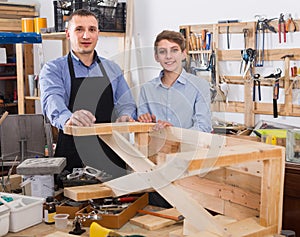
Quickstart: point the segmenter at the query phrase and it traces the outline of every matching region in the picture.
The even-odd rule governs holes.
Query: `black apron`
[[[60,130],[58,135],[58,139],[54,157],[67,157],[67,164],[65,169],[72,173],[74,168],[81,168],[87,165],[105,172],[115,178],[122,176],[126,174],[126,163],[107,145],[97,136],[73,136],[65,134]],[[95,51],[95,57],[103,75],[102,77],[96,77],[76,78],[75,75],[71,54],[68,55],[68,63],[71,79],[71,92],[68,109],[72,112],[81,109],[88,110],[94,114],[96,118],[96,123],[110,123],[114,118],[114,106],[112,85],[100,60]]]

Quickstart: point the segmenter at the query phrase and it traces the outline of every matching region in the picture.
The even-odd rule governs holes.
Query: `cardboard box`
[[[88,205],[88,203],[87,202],[83,202],[78,206],[71,206],[63,203],[63,204],[56,206],[56,213],[59,214],[69,214],[69,219],[74,219],[77,212],[79,211]]]
[[[117,214],[101,214],[102,219],[100,220],[87,220],[82,222],[83,227],[88,227],[90,226],[92,222],[96,222],[102,226],[107,228],[118,229],[122,227],[125,224],[133,217],[136,215],[138,210],[142,209],[146,206],[148,205],[148,193],[146,193],[141,196],[124,210],[121,213]],[[76,214],[80,215],[89,213],[93,210],[92,209],[90,205],[77,212]]]

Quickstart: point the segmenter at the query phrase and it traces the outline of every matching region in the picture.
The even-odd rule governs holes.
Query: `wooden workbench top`
[[[45,236],[49,237],[72,236],[76,236],[74,235],[68,235],[68,232],[72,230],[73,229],[72,225],[72,221],[69,221],[67,229],[61,230],[55,228],[55,225],[48,225],[43,222],[39,224],[16,233],[10,233],[10,232],[5,236],[10,237],[16,237],[16,236],[20,237],[24,236],[29,237],[29,236],[40,237]],[[158,237],[156,236],[164,237],[168,237],[170,232],[181,229],[182,227],[182,223],[175,224],[167,227],[162,228],[162,229],[150,231],[137,226],[133,225],[128,222],[128,223],[124,225],[121,229],[117,230],[118,233],[126,235],[133,234],[138,234],[143,235],[149,237]],[[79,235],[83,237],[85,236],[89,236],[89,228],[82,227],[87,231],[81,235]]]

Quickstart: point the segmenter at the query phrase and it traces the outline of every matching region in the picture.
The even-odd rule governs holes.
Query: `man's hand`
[[[91,126],[95,123],[96,119],[94,115],[89,111],[85,110],[77,110],[79,111],[75,111],[70,118],[66,123],[66,125],[84,126]]]
[[[127,115],[122,115],[124,116],[120,116],[116,121],[117,122],[134,122],[135,120],[131,117]]]
[[[166,121],[158,120],[158,121],[153,128],[153,130],[157,131],[164,128],[168,126],[173,126],[172,124]]]
[[[154,122],[155,124],[156,120],[156,116],[152,114],[152,116],[150,113],[146,113],[141,115],[138,117],[138,120],[139,122],[150,123]]]

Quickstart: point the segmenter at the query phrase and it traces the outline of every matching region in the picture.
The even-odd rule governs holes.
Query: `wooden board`
[[[64,196],[76,201],[84,201],[86,200],[100,198],[109,197],[113,195],[111,188],[104,186],[100,184],[93,184],[95,185],[78,186],[72,187],[68,187],[64,188]]]
[[[64,133],[67,134],[77,136],[98,135],[112,134],[113,131],[117,131],[121,133],[142,132],[149,132],[153,130],[154,123],[148,123],[130,122],[124,123],[126,122],[122,123],[100,123],[90,127],[70,126],[65,126],[64,129]]]
[[[146,215],[134,217],[135,218],[130,219],[130,223],[135,225],[139,226],[148,230],[155,230],[160,229],[167,226],[177,223],[176,221],[169,219],[151,215],[147,214]],[[157,211],[157,213],[173,216],[178,216],[181,214],[174,208],[170,208],[172,209],[161,210],[163,211]]]

